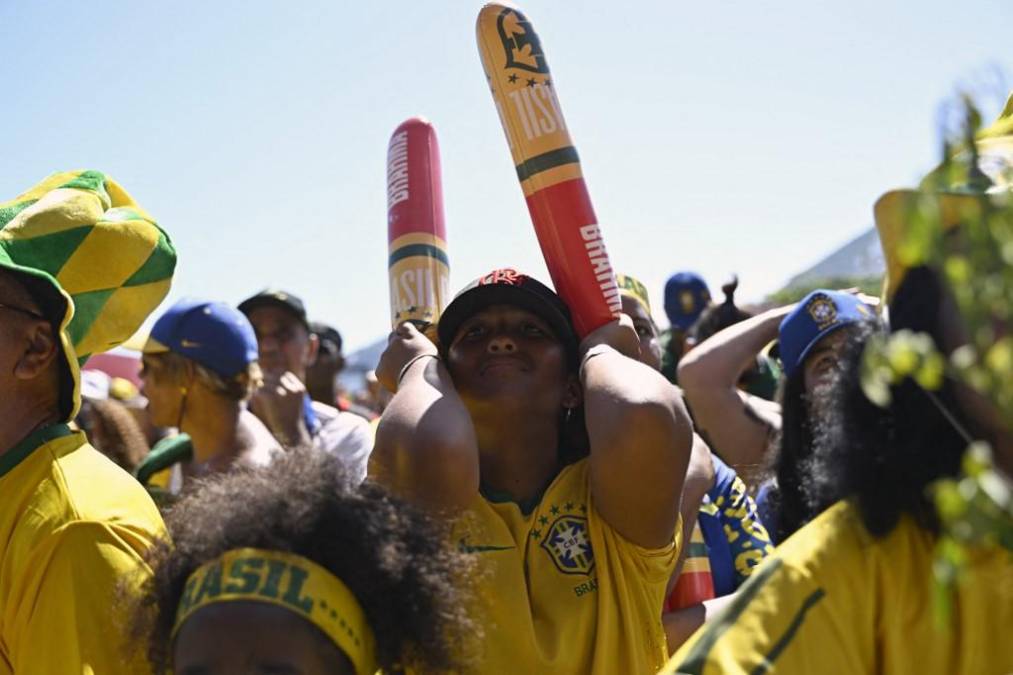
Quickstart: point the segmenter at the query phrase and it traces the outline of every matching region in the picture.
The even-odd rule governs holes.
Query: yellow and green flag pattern
[[[74,386],[72,418],[79,404],[78,368],[93,354],[108,350],[128,339],[168,293],[176,262],[176,252],[169,237],[120,185],[101,172],[88,170],[54,174],[12,201],[0,203],[0,266],[49,281],[67,300],[61,327],[61,335]]]

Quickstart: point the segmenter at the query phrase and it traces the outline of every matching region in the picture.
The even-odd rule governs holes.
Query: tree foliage
[[[1000,166],[999,181],[984,174],[979,167],[979,155],[975,140],[981,125],[980,114],[970,98],[962,98],[963,122],[955,135],[944,138],[944,161],[927,177],[907,215],[908,230],[899,251],[905,266],[930,265],[944,274],[968,331],[969,342],[946,358],[938,352],[929,336],[902,330],[875,341],[866,352],[862,369],[862,387],[869,399],[880,406],[889,403],[892,385],[908,377],[927,390],[938,389],[946,375],[966,384],[987,398],[998,409],[1001,420],[1013,420],[1013,336],[1009,333],[1013,317],[1013,203],[1009,165]],[[1013,493],[1009,480],[995,468],[989,443],[974,439],[965,454],[961,476],[939,481],[930,488],[943,526],[935,563],[937,609],[942,620],[949,616],[951,590],[967,573],[968,551],[973,548],[1000,546],[1013,551]],[[978,195],[977,199],[964,200],[957,231],[944,227],[939,193]]]

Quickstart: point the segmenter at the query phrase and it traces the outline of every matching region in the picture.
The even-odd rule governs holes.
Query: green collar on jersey
[[[518,507],[522,515],[527,516],[531,514],[537,507],[540,503],[545,493],[560,474],[565,466],[551,476],[545,484],[531,497],[525,500],[518,501],[508,492],[494,489],[484,484],[480,483],[479,489],[480,495],[488,501],[494,503],[515,503]]]
[[[53,440],[75,433],[66,423],[56,423],[39,428],[30,434],[0,456],[0,477],[4,476],[17,466],[36,449]]]

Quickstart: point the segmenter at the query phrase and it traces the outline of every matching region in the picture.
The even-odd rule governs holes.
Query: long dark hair
[[[773,470],[776,480],[777,489],[774,495],[777,514],[775,540],[782,541],[792,534],[811,518],[808,498],[804,493],[809,462],[812,452],[813,438],[807,405],[803,369],[799,370],[783,381],[778,397],[781,403],[782,424],[777,440],[778,450],[774,460]]]
[[[772,496],[772,504],[778,516],[774,534],[776,541],[783,541],[834,503],[814,489],[813,473],[816,469],[814,463],[817,443],[826,435],[827,426],[833,423],[833,411],[829,409],[834,403],[829,386],[814,392],[805,390],[805,371],[801,368],[782,381],[778,397],[781,404],[781,429],[777,437],[777,449],[772,466],[777,486]],[[840,329],[848,333],[838,364],[838,372],[852,368],[848,354],[861,351],[872,333],[880,328],[877,320],[863,320]],[[824,398],[819,417],[813,418],[809,402],[814,395]]]
[[[940,406],[951,412],[966,429],[967,425],[959,406],[951,382],[947,380],[941,390],[929,393],[909,378],[891,387],[892,401],[886,408],[880,408],[867,399],[861,388],[861,363],[864,346],[846,351],[843,367],[831,385],[830,418],[816,439],[816,449],[809,467],[811,502],[829,504],[841,499],[853,498],[866,528],[875,536],[885,536],[895,527],[903,514],[910,514],[921,527],[936,533],[939,525],[936,512],[926,493],[928,485],[941,477],[956,475],[967,442],[941,411]],[[910,270],[898,289],[890,310],[893,329],[905,328],[930,335],[938,348],[942,347],[938,317],[943,290],[937,275],[926,267]]]

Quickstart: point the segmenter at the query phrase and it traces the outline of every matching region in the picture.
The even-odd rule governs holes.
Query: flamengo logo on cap
[[[528,277],[522,274],[511,268],[501,268],[490,273],[479,280],[479,285],[486,285],[503,284],[521,286]]]

